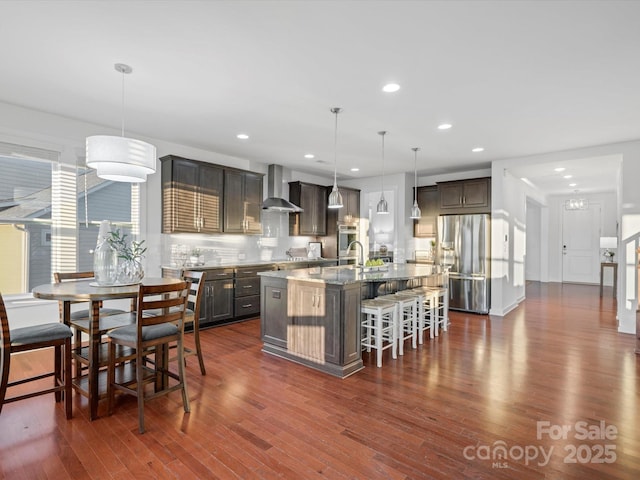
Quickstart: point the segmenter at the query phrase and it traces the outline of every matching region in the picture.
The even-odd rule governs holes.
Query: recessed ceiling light
[[[565,170],[565,167],[558,167],[554,169],[554,171],[559,172],[561,172]]]
[[[249,136],[246,134],[245,134],[242,133],[237,135],[237,138],[243,140],[249,139]]]
[[[360,170],[359,168],[355,167],[354,167],[350,169],[352,172],[356,172]]]
[[[304,158],[311,159],[315,158],[315,156],[316,155],[308,153],[310,154],[306,154],[305,153]]]
[[[476,152],[475,153],[479,152],[483,152],[484,150],[484,148],[482,147],[476,147],[472,149],[472,152]]]
[[[384,92],[391,93],[396,92],[400,89],[400,85],[399,85],[395,83],[391,83],[384,85],[382,89]]]
[[[572,178],[572,175],[564,175],[563,178],[567,179]]]
[[[453,127],[451,126],[453,125],[446,123],[445,123],[438,125],[438,127],[437,128],[441,130],[447,130]]]
[[[570,183],[569,185],[570,187],[574,187],[577,186],[577,183]]]

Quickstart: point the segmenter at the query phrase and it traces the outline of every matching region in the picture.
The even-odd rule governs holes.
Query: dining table
[[[99,286],[94,279],[88,280],[76,280],[40,285],[33,288],[32,293],[34,297],[46,300],[55,300],[61,303],[61,321],[71,326],[71,304],[81,302],[90,302],[89,317],[88,366],[86,375],[76,374],[72,382],[75,390],[81,394],[88,397],[90,421],[98,418],[98,405],[101,397],[106,397],[106,370],[100,370],[100,350],[102,341],[100,332],[98,328],[100,307],[102,302],[107,300],[128,299],[137,299],[140,284],[149,285],[167,285],[181,282],[183,280],[176,278],[144,277],[140,283],[131,285]],[[101,375],[104,377],[101,382]]]

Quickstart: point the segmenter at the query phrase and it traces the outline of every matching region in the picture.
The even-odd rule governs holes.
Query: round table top
[[[38,285],[31,291],[34,297],[47,300],[70,301],[89,301],[128,298],[136,297],[139,289],[139,285],[168,285],[181,282],[182,280],[177,278],[144,277],[140,284],[119,286],[95,286],[95,279],[67,281],[57,283]]]

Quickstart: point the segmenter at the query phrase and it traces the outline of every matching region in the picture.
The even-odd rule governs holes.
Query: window
[[[36,285],[52,282],[53,271],[76,271],[93,270],[93,249],[95,248],[100,220],[108,219],[113,225],[131,235],[138,233],[138,185],[108,181],[98,178],[94,170],[61,163],[57,152],[0,142],[0,263],[2,270],[0,277],[0,290],[5,294],[15,294],[28,292]]]

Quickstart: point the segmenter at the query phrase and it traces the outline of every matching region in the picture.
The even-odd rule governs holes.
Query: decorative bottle
[[[118,254],[116,249],[109,243],[107,239],[111,230],[110,222],[104,219],[100,225],[96,249],[94,252],[94,274],[97,284],[103,286],[115,285],[117,283],[118,269]]]

